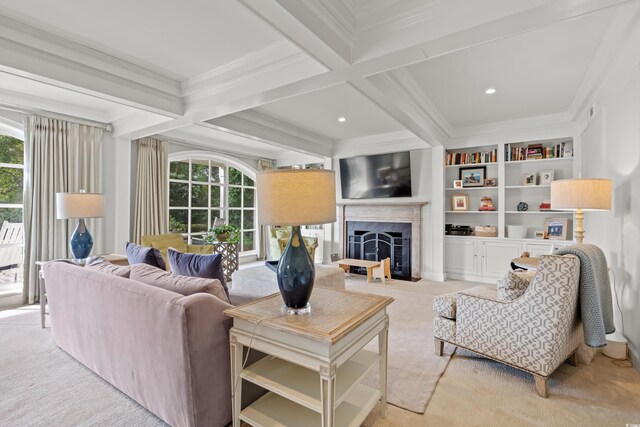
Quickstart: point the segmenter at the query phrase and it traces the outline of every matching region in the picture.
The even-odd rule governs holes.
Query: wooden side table
[[[46,301],[46,289],[45,280],[42,267],[47,263],[53,261],[36,261],[35,263],[37,267],[37,276],[39,283],[39,299],[40,307],[41,327],[45,329]],[[125,255],[111,254],[104,255],[99,255],[107,261],[117,265],[128,265],[128,260]],[[55,260],[74,264],[80,266],[84,266],[86,261],[86,260],[63,259]]]
[[[333,264],[337,265],[342,268],[345,266],[350,267],[352,266],[357,267],[362,267],[366,268],[367,272],[367,282],[371,282],[372,276],[372,269],[381,265],[381,261],[371,261],[367,260],[344,258],[346,259],[341,259],[333,262]]]
[[[351,292],[315,288],[311,300],[311,313],[303,315],[281,314],[282,300],[280,294],[274,294],[241,306],[228,309],[224,313],[234,318],[234,325],[230,332],[233,427],[239,427],[241,420],[254,426],[299,425],[320,425],[324,427],[360,425],[380,399],[384,417],[386,413],[388,318],[385,310],[394,298]],[[268,389],[268,393],[241,411],[242,379]],[[245,346],[266,353],[266,357],[249,366],[243,366]],[[377,365],[379,366],[380,382],[377,389],[366,386],[359,381]],[[362,348],[377,336],[378,352],[372,352]]]

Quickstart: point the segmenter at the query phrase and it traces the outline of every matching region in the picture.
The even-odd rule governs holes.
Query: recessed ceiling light
[[[489,88],[485,90],[485,94],[490,95],[496,93],[496,89],[494,88]]]
[[[338,118],[338,121],[342,123],[345,122],[346,122],[346,118],[342,116]]]

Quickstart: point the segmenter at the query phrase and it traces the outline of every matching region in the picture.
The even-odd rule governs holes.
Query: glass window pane
[[[195,233],[207,231],[209,227],[208,226],[208,210],[192,209],[191,212],[191,233]]]
[[[24,144],[21,140],[8,136],[4,135],[0,135],[0,163],[17,164],[24,165]]]
[[[24,170],[15,168],[0,168],[0,203],[22,204],[23,192],[23,180]]]
[[[189,180],[189,161],[174,161],[170,163],[170,179]]]
[[[248,232],[243,232],[243,238],[242,251],[248,251],[253,250],[255,249],[254,240],[254,233],[255,232],[252,231]]]
[[[192,181],[205,182],[209,182],[209,168],[207,160],[192,160]]]
[[[243,180],[244,178],[244,185],[247,186],[251,186],[251,187],[255,186],[254,180],[245,175],[244,174]]]
[[[212,166],[211,169],[211,174],[210,176],[211,182],[216,183],[223,183],[223,169],[217,166]]]
[[[213,185],[211,187],[211,200],[210,207],[221,207],[221,201],[220,197],[221,187]]]
[[[23,221],[22,208],[0,208],[0,226],[5,221],[12,223],[22,223]]]
[[[169,231],[176,233],[186,233],[188,224],[187,220],[188,218],[188,210],[184,209],[177,210],[175,209],[169,209]]]
[[[210,228],[212,228],[214,224],[215,219],[221,217],[221,211],[216,209],[212,210],[211,211],[211,221]]]
[[[243,213],[243,229],[254,229],[254,211],[252,210],[244,210]]]
[[[242,176],[243,174],[238,170],[232,167],[229,167],[228,170],[229,170],[229,174],[228,183],[232,185],[241,185],[242,183]]]
[[[243,202],[244,202],[243,206],[246,207],[254,207],[254,194],[255,190],[251,189],[245,188],[243,192],[243,198],[244,198]]]
[[[191,191],[192,192],[191,205],[193,207],[208,207],[208,185],[192,184]]]
[[[238,228],[239,230],[241,227],[241,210],[229,210],[229,224],[234,226]]]
[[[170,182],[170,195],[169,206],[176,207],[188,207],[188,190],[189,184],[183,183]]]
[[[228,206],[231,207],[241,207],[241,197],[242,189],[239,187],[229,187],[228,193],[229,195],[229,199]]]

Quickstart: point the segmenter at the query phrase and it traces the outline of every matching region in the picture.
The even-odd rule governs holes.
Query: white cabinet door
[[[481,241],[481,248],[482,257],[481,262],[481,272],[483,276],[490,277],[499,278],[503,277],[510,268],[511,260],[520,256],[521,252],[521,243],[498,241]]]
[[[533,244],[528,242],[525,246],[525,251],[530,253],[530,257],[538,258],[542,255],[548,255],[552,253],[553,249],[553,244],[549,244],[537,243]]]
[[[445,271],[447,272],[463,274],[479,274],[478,267],[477,255],[475,247],[476,242],[472,239],[445,239]]]

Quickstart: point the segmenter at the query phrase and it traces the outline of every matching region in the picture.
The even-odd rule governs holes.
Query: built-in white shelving
[[[467,167],[486,166],[496,165],[499,163],[497,162],[488,162],[484,163],[480,163],[464,164],[450,165],[446,165],[445,168],[454,168]]]

